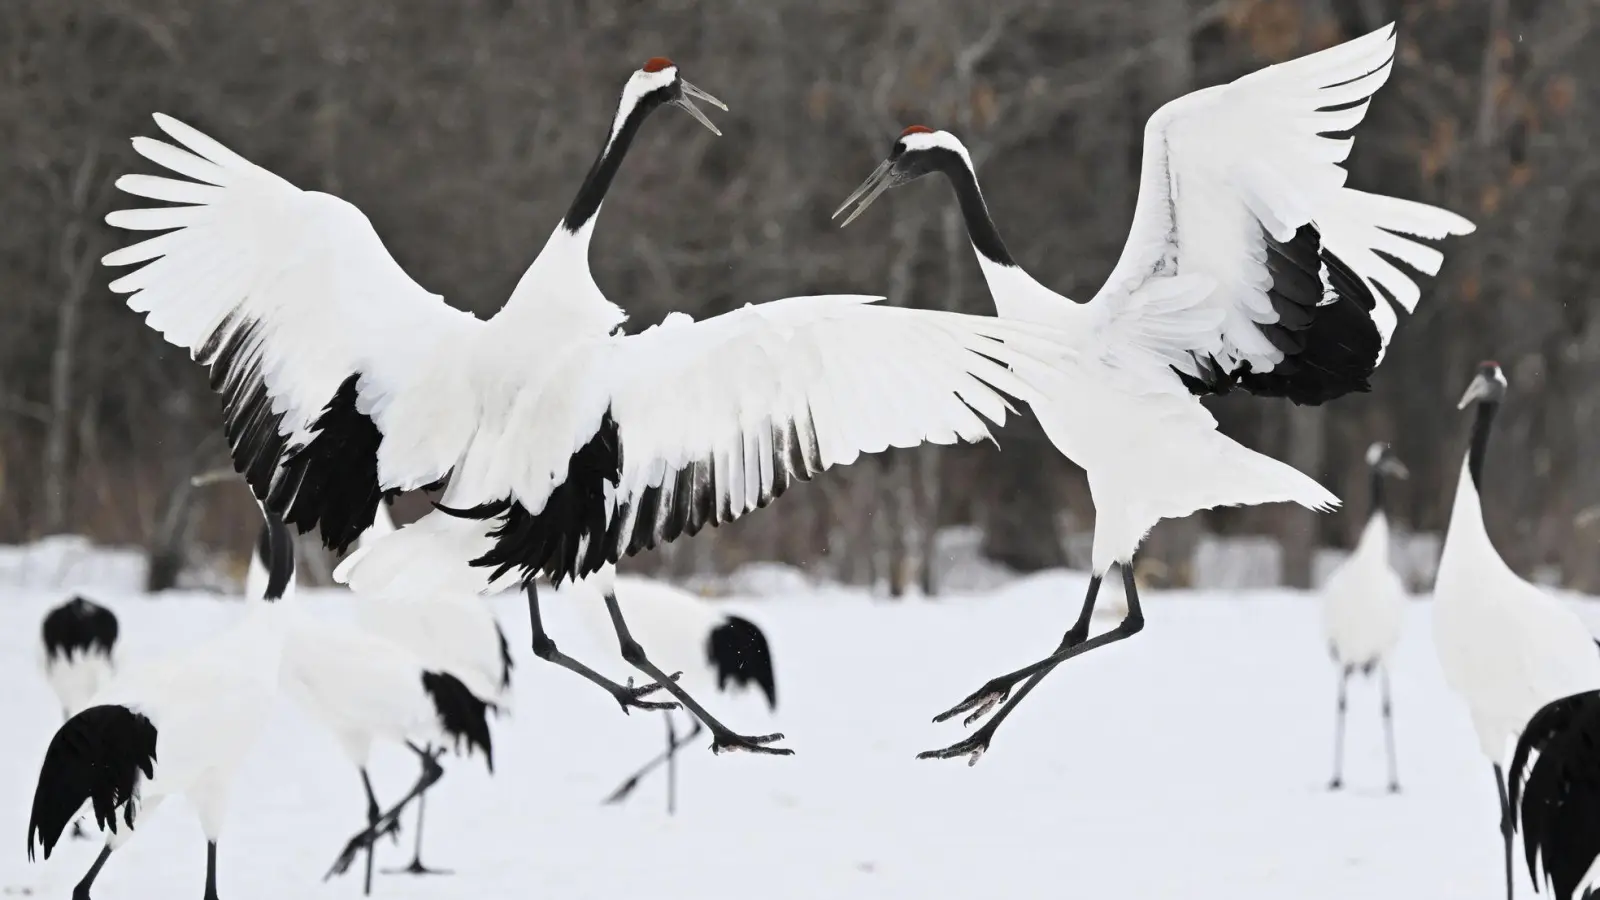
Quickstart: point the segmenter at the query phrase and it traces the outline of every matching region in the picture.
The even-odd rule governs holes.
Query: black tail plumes
[[[1550,703],[1533,716],[1518,741],[1509,772],[1509,797],[1512,817],[1520,821],[1528,867],[1538,888],[1540,881],[1535,863],[1541,861],[1557,900],[1588,900],[1595,892],[1593,886],[1580,895],[1576,892],[1600,851],[1600,691],[1587,691]],[[1538,759],[1529,761],[1534,750]]]
[[[1320,234],[1314,224],[1306,224],[1286,243],[1264,235],[1268,250],[1266,262],[1273,282],[1267,294],[1280,320],[1257,327],[1285,357],[1271,372],[1254,373],[1247,364],[1235,371],[1225,371],[1213,360],[1202,360],[1202,377],[1179,375],[1194,394],[1226,393],[1236,386],[1260,396],[1281,396],[1301,405],[1317,405],[1349,393],[1370,391],[1369,378],[1378,364],[1382,341],[1371,313],[1379,299],[1349,266],[1322,246]]]
[[[85,655],[91,652],[107,657],[111,655],[119,634],[119,624],[114,612],[82,597],[74,598],[50,611],[43,620],[42,637],[47,659],[53,661],[59,658],[71,663],[76,655]]]
[[[718,690],[726,690],[729,682],[742,687],[756,685],[760,687],[772,709],[776,709],[776,689],[770,649],[764,633],[753,622],[738,616],[729,615],[721,625],[712,630],[706,645],[707,661],[718,671]]]
[[[99,828],[116,833],[117,807],[122,806],[125,825],[134,826],[141,773],[144,779],[153,777],[156,758],[157,730],[148,718],[123,706],[103,705],[88,708],[70,718],[57,731],[46,752],[34,798],[28,834],[28,855],[32,860],[36,835],[48,860],[64,829],[86,800],[91,802]]]
[[[458,753],[462,742],[466,741],[468,754],[474,746],[483,750],[489,771],[493,772],[492,744],[487,718],[489,704],[475,696],[461,681],[448,673],[438,672],[424,672],[422,676],[423,687],[432,700],[442,729],[446,735],[454,740]]]

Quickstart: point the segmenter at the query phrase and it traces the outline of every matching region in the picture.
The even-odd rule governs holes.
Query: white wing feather
[[[1195,343],[1192,331],[1133,335],[1149,352],[1193,375],[1197,372],[1189,353],[1213,355],[1229,369],[1247,361],[1257,373],[1271,370],[1284,356],[1255,326],[1279,321],[1266,292],[1272,283],[1263,231],[1281,243],[1292,239],[1300,227],[1314,222],[1321,232],[1324,248],[1345,261],[1370,288],[1378,284],[1409,310],[1419,293],[1410,275],[1375,255],[1380,250],[1428,274],[1438,271],[1439,253],[1395,233],[1434,238],[1471,232],[1473,225],[1459,216],[1429,206],[1348,190],[1343,163],[1352,139],[1327,136],[1354,128],[1364,118],[1371,96],[1390,75],[1395,42],[1392,25],[1365,36],[1308,56],[1260,70],[1228,84],[1198,91],[1166,104],[1147,122],[1140,191],[1130,235],[1116,267],[1092,304],[1120,307],[1110,318],[1121,318],[1153,281],[1173,275],[1206,275],[1216,286],[1196,305],[1221,314],[1220,326]],[[1385,346],[1396,319],[1381,298],[1373,314]],[[1150,314],[1168,314],[1167,306],[1145,306]]]
[[[275,411],[285,414],[279,431],[297,442],[350,373],[362,374],[360,408],[371,415],[387,438],[380,455],[381,480],[415,486],[438,478],[451,466],[470,432],[469,403],[449,402],[464,385],[444,361],[463,352],[462,343],[477,331],[478,320],[447,305],[412,281],[389,255],[366,217],[351,204],[327,194],[303,191],[173,118],[156,114],[157,125],[184,148],[146,138],[134,138],[135,149],[146,158],[194,181],[133,174],[118,179],[117,187],[136,196],[191,205],[121,210],[106,217],[113,226],[134,230],[175,230],[107,254],[105,265],[147,264],[110,284],[168,340],[200,356],[252,322],[258,330],[260,371]]]

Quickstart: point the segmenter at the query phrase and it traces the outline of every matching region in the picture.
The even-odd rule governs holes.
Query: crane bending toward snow
[[[36,837],[48,859],[66,824],[88,802],[107,842],[73,892],[73,900],[88,900],[93,883],[112,853],[133,837],[138,824],[168,796],[183,794],[198,815],[208,848],[203,900],[217,900],[217,845],[237,769],[266,724],[266,712],[277,698],[277,679],[287,625],[282,599],[291,573],[275,569],[240,623],[189,651],[121,673],[96,694],[90,705],[67,720],[52,738],[41,766],[29,824],[28,849],[31,860]]]
[[[1485,530],[1482,503],[1485,458],[1492,425],[1509,385],[1498,363],[1481,363],[1458,408],[1475,407],[1470,446],[1462,468],[1437,573],[1434,608],[1434,642],[1447,683],[1466,702],[1484,754],[1491,761],[1499,794],[1507,899],[1513,895],[1512,845],[1515,814],[1502,765],[1508,745],[1548,703],[1600,687],[1600,650],[1576,613],[1555,597],[1518,577],[1502,560]]]
[[[986,421],[1003,423],[1011,397],[1032,396],[1023,375],[1058,366],[1063,345],[1040,328],[983,317],[879,306],[860,296],[800,297],[749,306],[696,323],[681,314],[634,336],[618,333],[626,315],[598,290],[588,264],[589,245],[600,206],[636,134],[652,111],[670,103],[710,125],[693,101],[719,102],[683,79],[672,61],[657,57],[629,77],[599,153],[567,212],[502,309],[486,322],[444,304],[400,270],[361,211],[337,197],[299,189],[181,122],[157,114],[157,125],[179,145],[136,137],[135,151],[182,178],[126,174],[116,184],[132,195],[180,205],[113,211],[107,223],[129,230],[167,232],[107,254],[106,266],[145,265],[111,283],[150,326],[206,366],[224,402],[226,433],[234,463],[266,507],[302,532],[318,529],[326,546],[343,551],[370,525],[382,496],[448,483],[438,510],[350,557],[335,574],[359,593],[394,596],[482,591],[518,583],[528,597],[535,654],[601,686],[624,708],[664,708],[642,697],[663,688],[713,731],[713,749],[779,754],[778,735],[742,736],[718,721],[648,658],[608,593],[616,560],[748,514],[824,469],[893,447],[989,439]],[[656,683],[624,688],[561,652],[542,626],[535,578],[588,577],[603,590],[625,660]]]
[[[1391,25],[1364,37],[1173,100],[1153,114],[1146,126],[1142,175],[1134,219],[1120,260],[1091,303],[1076,303],[1041,285],[1016,264],[989,215],[967,149],[950,133],[914,125],[903,132],[884,161],[835,213],[851,221],[885,191],[937,171],[951,183],[1000,318],[1068,329],[1077,357],[1031,404],[1052,444],[1086,471],[1096,510],[1091,579],[1080,615],[1050,656],[992,680],[934,719],[937,723],[966,713],[967,726],[994,712],[969,738],[918,757],[980,759],[997,729],[1034,687],[1063,661],[1138,633],[1145,623],[1131,572],[1135,550],[1155,523],[1217,506],[1293,502],[1322,511],[1338,500],[1312,479],[1217,432],[1215,420],[1197,398],[1236,389],[1312,405],[1367,388],[1398,319],[1393,304],[1410,312],[1420,296],[1416,283],[1389,258],[1432,275],[1443,260],[1440,252],[1399,235],[1439,238],[1472,231],[1472,223],[1443,209],[1344,188],[1351,139],[1326,136],[1355,128],[1391,71],[1395,39]],[[1113,565],[1121,567],[1129,611],[1118,626],[1091,639],[1087,633],[1100,583]]]
[[[41,630],[41,667],[62,708],[64,720],[82,710],[102,685],[114,675],[116,668],[116,646],[119,635],[119,623],[114,611],[81,596],[76,597],[52,609],[43,619]]]
[[[777,688],[772,652],[764,630],[747,618],[725,612],[703,598],[674,586],[645,578],[618,577],[615,587],[617,599],[640,638],[654,647],[667,669],[682,672],[685,686],[697,693],[755,690],[761,694],[771,712],[777,709]],[[692,728],[680,737],[670,709],[663,712],[666,730],[666,748],[620,784],[604,801],[609,804],[624,801],[647,775],[664,765],[667,771],[667,808],[670,815],[676,810],[676,753],[704,731],[698,720],[692,720]],[[564,590],[594,640],[603,642],[611,636],[610,622],[595,589],[582,579]]]
[[[1380,681],[1382,714],[1391,794],[1400,791],[1397,770],[1388,660],[1400,636],[1407,600],[1406,588],[1390,562],[1390,531],[1384,505],[1384,479],[1409,477],[1408,470],[1385,443],[1373,443],[1366,454],[1370,483],[1370,508],[1368,520],[1350,557],[1330,575],[1322,590],[1324,632],[1331,657],[1339,671],[1333,775],[1328,786],[1333,791],[1343,787],[1343,753],[1348,682],[1355,671],[1370,676],[1376,670]]]
[[[63,711],[63,719],[68,719],[86,707],[96,692],[114,676],[116,669],[116,646],[119,635],[119,623],[114,611],[81,596],[76,596],[48,612],[42,621],[40,666]],[[75,817],[69,837],[76,839],[89,837]]]

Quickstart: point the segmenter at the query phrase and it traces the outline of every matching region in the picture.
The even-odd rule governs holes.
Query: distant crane
[[[683,672],[683,682],[696,693],[759,690],[770,710],[777,710],[777,690],[771,649],[764,631],[750,619],[722,611],[699,595],[650,579],[618,577],[615,590],[618,601],[627,614],[630,626],[657,652],[666,669]],[[671,711],[663,711],[667,736],[666,749],[625,780],[604,802],[617,803],[626,799],[646,775],[665,764],[667,770],[667,813],[676,812],[676,753],[702,733],[703,727],[692,718],[692,729],[680,738]],[[565,593],[572,595],[572,605],[597,642],[613,639],[609,619],[594,587],[578,580]]]
[[[1391,794],[1400,791],[1397,771],[1388,660],[1400,636],[1407,603],[1405,586],[1390,562],[1390,529],[1383,502],[1385,478],[1409,478],[1409,471],[1384,442],[1371,444],[1365,457],[1370,471],[1370,508],[1368,520],[1351,556],[1329,577],[1322,590],[1324,632],[1330,653],[1339,672],[1333,775],[1328,785],[1331,791],[1343,787],[1343,752],[1348,680],[1356,671],[1368,676],[1377,671],[1382,694],[1381,703]]]

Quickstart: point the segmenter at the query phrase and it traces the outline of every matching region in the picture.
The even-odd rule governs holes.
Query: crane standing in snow
[[[1339,790],[1343,785],[1343,758],[1348,681],[1356,671],[1368,676],[1378,673],[1391,794],[1400,791],[1396,762],[1388,658],[1399,639],[1407,602],[1405,587],[1390,561],[1390,530],[1384,506],[1384,479],[1410,477],[1407,469],[1384,442],[1371,444],[1365,458],[1370,470],[1370,504],[1368,520],[1350,557],[1329,578],[1322,590],[1324,632],[1330,654],[1339,673],[1334,745],[1334,767],[1329,790]]]
[[[1507,899],[1513,896],[1512,842],[1515,815],[1502,766],[1508,745],[1548,703],[1600,687],[1600,650],[1576,613],[1558,599],[1519,577],[1499,556],[1485,529],[1482,504],[1486,453],[1492,425],[1509,385],[1498,363],[1484,361],[1460,401],[1459,408],[1475,407],[1470,446],[1461,471],[1436,578],[1434,612],[1434,640],[1446,681],[1466,703],[1484,755],[1491,761],[1500,801]]]
[[[1396,38],[1392,27],[1168,102],[1147,122],[1139,195],[1126,247],[1106,283],[1089,303],[1076,303],[1040,284],[1015,263],[989,214],[968,151],[953,134],[915,125],[902,132],[888,156],[835,213],[852,220],[886,190],[934,172],[945,175],[952,186],[1000,318],[1068,330],[1077,356],[1031,405],[1052,444],[1086,471],[1096,513],[1089,586],[1078,618],[1050,656],[991,680],[933,720],[940,722],[963,715],[968,726],[994,712],[970,737],[918,757],[978,761],[1001,724],[1049,672],[1075,656],[1137,634],[1145,623],[1132,573],[1134,552],[1155,523],[1217,506],[1293,502],[1318,510],[1331,509],[1338,500],[1310,477],[1223,436],[1198,397],[1238,389],[1315,405],[1368,387],[1399,317],[1390,300],[1409,313],[1420,297],[1413,279],[1386,256],[1432,275],[1443,261],[1440,253],[1400,234],[1437,238],[1471,232],[1472,223],[1442,209],[1345,188],[1344,161],[1353,139],[1329,136],[1355,128],[1392,69]],[[1090,639],[1088,631],[1100,582],[1114,565],[1121,569],[1129,609],[1121,624]]]

